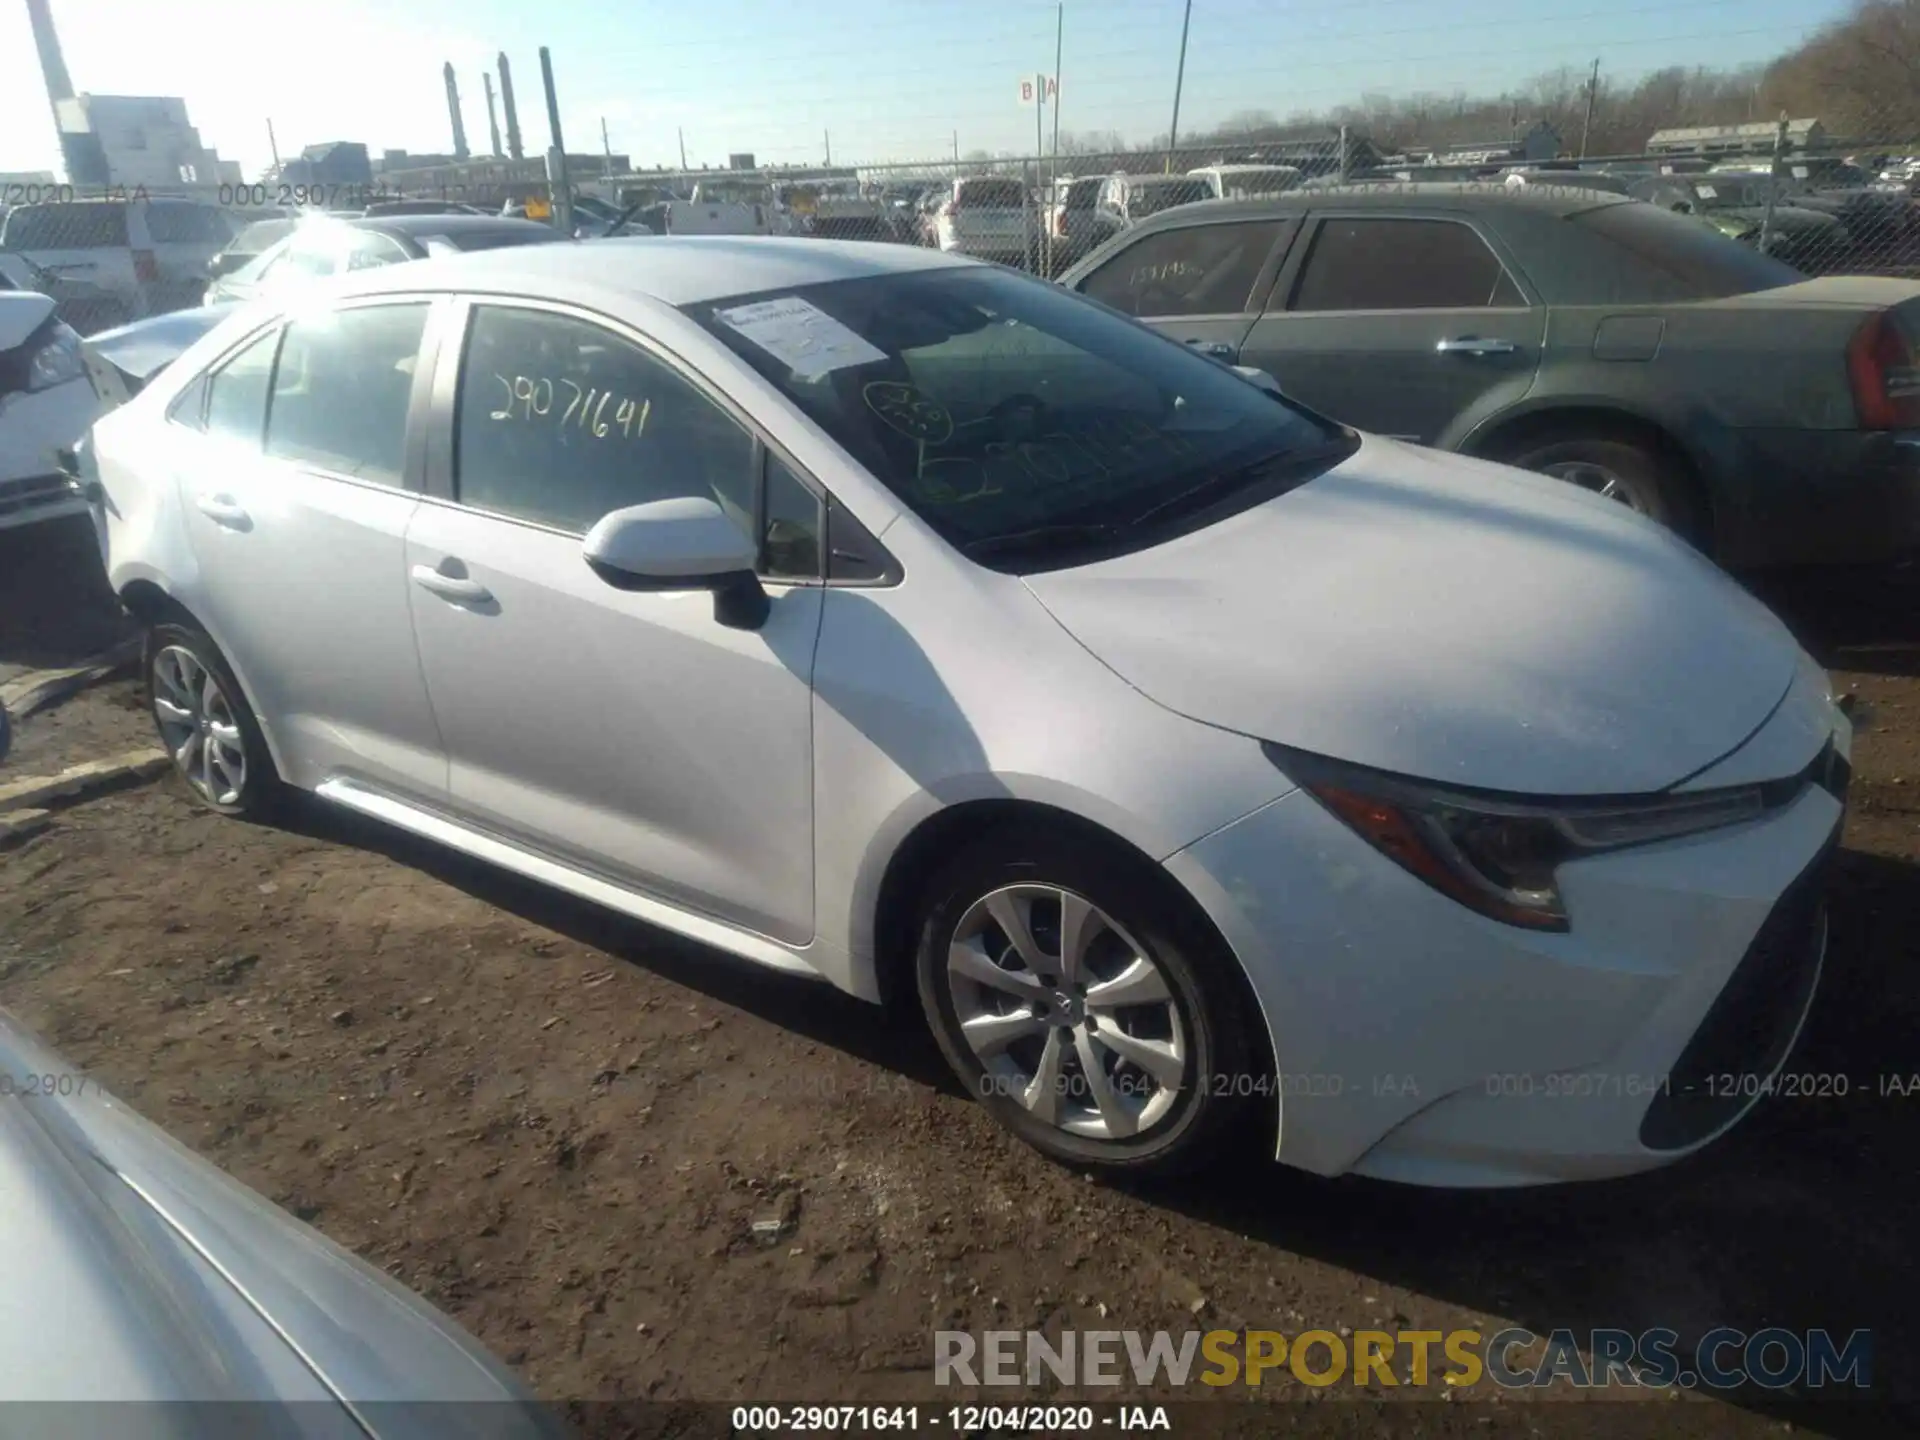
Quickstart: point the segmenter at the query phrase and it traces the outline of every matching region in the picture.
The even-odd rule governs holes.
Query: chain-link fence
[[[988,157],[981,154],[865,165],[620,173],[588,156],[570,162],[564,186],[550,182],[548,160],[460,162],[391,172],[364,183],[264,181],[151,190],[15,184],[0,187],[0,284],[48,292],[82,333],[201,302],[289,251],[301,273],[318,274],[463,248],[456,226],[482,233],[471,219],[451,223],[435,246],[433,216],[491,216],[554,225],[587,240],[618,234],[807,236],[931,246],[1057,276],[1113,236],[1172,206],[1379,183],[1464,181],[1582,187],[1662,206],[1811,275],[1855,273],[1920,277],[1920,138],[1831,139],[1816,121],[1659,130],[1632,153],[1570,158],[1553,125],[1512,126],[1508,141],[1409,145],[1354,124],[1299,138],[1265,139],[1217,134],[1182,145]],[[401,244],[317,242],[301,251],[302,220],[314,216],[394,222]]]

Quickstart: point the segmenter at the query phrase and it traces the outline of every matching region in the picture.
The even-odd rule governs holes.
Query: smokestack
[[[49,100],[52,104],[73,97],[75,93],[66,67],[47,0],[27,0],[27,10]]]
[[[459,94],[454,69],[450,61],[443,66],[443,72],[452,127],[455,160],[467,160],[470,154],[466,138],[460,106]]]
[[[497,159],[502,158],[501,137],[496,110],[495,95],[491,72],[483,72],[483,86],[486,103],[489,127],[491,157]]]
[[[501,52],[497,57],[497,65],[499,73],[501,101],[506,129],[506,141],[508,154],[511,159],[519,160],[525,157],[518,119],[509,61],[505,53]]]

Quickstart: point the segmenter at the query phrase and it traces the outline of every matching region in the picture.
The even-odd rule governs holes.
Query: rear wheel
[[[1698,541],[1702,526],[1687,478],[1674,461],[1637,439],[1602,435],[1562,435],[1537,438],[1523,443],[1511,456],[1508,463],[1551,476],[1618,503],[1668,527],[1689,540]]]
[[[1158,878],[1069,836],[1019,830],[990,837],[962,851],[935,877],[926,894],[917,964],[921,1002],[942,1051],[968,1090],[1008,1129],[1050,1157],[1081,1167],[1131,1175],[1197,1169],[1216,1155],[1218,1142],[1254,1094],[1266,1092],[1247,1068],[1261,1051],[1251,1040],[1244,984],[1232,959],[1165,897]]]
[[[280,783],[259,726],[228,666],[210,638],[196,628],[175,622],[154,626],[147,639],[145,665],[149,704],[161,740],[194,797],[211,809],[227,815],[260,817],[279,799]]]

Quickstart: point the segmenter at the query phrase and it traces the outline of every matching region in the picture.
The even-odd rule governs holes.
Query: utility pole
[[[1588,85],[1580,148],[1579,158],[1584,159],[1587,153],[1597,94],[1600,61],[1597,57],[1593,63]]]
[[[823,130],[824,154],[824,163],[827,168],[832,168],[830,131]]]
[[[681,169],[683,173],[688,170],[684,139],[684,128],[677,128]]]
[[[268,117],[266,124],[270,149],[276,174],[277,175],[281,166],[281,158],[277,146],[277,142],[272,121]]]
[[[611,180],[613,173],[612,155],[606,120],[602,117],[600,123],[602,133],[604,162],[604,178]]]
[[[1763,255],[1768,251],[1773,228],[1780,173],[1788,142],[1790,119],[1787,111],[1783,110],[1778,120],[1769,173],[1769,182],[1757,247]]]
[[[1182,29],[1166,164],[1166,173],[1172,173],[1177,142],[1178,121],[1184,77],[1184,70],[1192,8],[1192,0],[1186,0]]]

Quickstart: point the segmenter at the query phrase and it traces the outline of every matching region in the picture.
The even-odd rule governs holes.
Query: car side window
[[[428,309],[424,302],[351,308],[301,317],[288,326],[274,377],[266,431],[266,453],[343,475],[397,486],[403,482],[406,427],[417,360]]]
[[[340,261],[338,240],[332,236],[295,237],[274,266],[280,271],[318,278],[330,276],[338,270]]]
[[[168,407],[167,417],[170,422],[196,430],[204,430],[206,425],[206,405],[210,382],[209,376],[203,374],[184,389]]]
[[[754,534],[754,439],[731,416],[663,362],[599,325],[548,312],[485,304],[474,311],[463,361],[456,421],[455,490],[461,504],[582,534],[612,510],[664,499],[691,496],[713,499],[749,535]]]
[[[1525,300],[1493,251],[1471,226],[1456,221],[1412,218],[1335,218],[1322,222],[1295,288],[1290,309],[1297,312],[1525,307]]]
[[[1151,233],[1122,251],[1083,280],[1082,292],[1128,314],[1143,318],[1243,313],[1251,307],[1253,288],[1277,240],[1293,223],[1284,219],[1205,225],[1188,225]]]
[[[275,327],[225,362],[211,377],[206,410],[205,432],[258,446],[263,440],[268,394],[281,332]]]
[[[347,269],[352,272],[405,261],[410,258],[404,248],[389,236],[369,232],[354,238],[347,251]]]
[[[766,480],[759,569],[761,574],[772,579],[813,580],[821,578],[824,524],[824,508],[820,498],[781,461],[769,452],[766,457]]]

